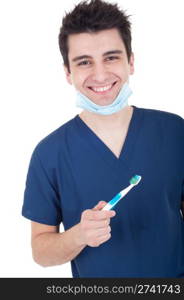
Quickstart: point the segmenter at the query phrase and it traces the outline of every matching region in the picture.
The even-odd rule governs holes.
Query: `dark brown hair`
[[[83,1],[76,5],[72,11],[68,13],[66,13],[62,21],[62,25],[60,29],[59,36],[59,47],[63,58],[64,64],[68,69],[70,71],[68,56],[68,36],[71,34],[81,33],[88,32],[96,32],[107,29],[117,28],[124,43],[126,49],[128,61],[129,61],[132,52],[131,45],[131,24],[129,20],[128,21],[129,16],[125,15],[125,12],[119,9],[117,4],[111,4],[101,0],[91,0],[90,2],[86,1]]]

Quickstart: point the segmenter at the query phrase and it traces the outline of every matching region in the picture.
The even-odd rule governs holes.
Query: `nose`
[[[93,69],[92,80],[98,83],[104,83],[108,82],[108,78],[109,76],[106,68],[102,63],[98,63],[93,66]]]

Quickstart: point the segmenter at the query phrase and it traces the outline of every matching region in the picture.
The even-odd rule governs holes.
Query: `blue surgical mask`
[[[78,91],[77,92],[76,106],[84,109],[91,112],[103,115],[109,115],[119,111],[128,105],[128,97],[132,94],[132,90],[130,88],[128,84],[128,82],[126,82],[122,87],[118,95],[112,103],[108,105],[104,106],[98,105],[93,102],[87,97],[83,94]]]

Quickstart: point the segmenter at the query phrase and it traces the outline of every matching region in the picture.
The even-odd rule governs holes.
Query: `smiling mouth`
[[[112,89],[112,88],[116,83],[117,81],[113,83],[105,86],[99,87],[94,87],[96,86],[92,87],[88,87],[89,89],[96,93],[104,93]]]

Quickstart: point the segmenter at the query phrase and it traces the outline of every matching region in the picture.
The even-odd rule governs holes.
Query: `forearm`
[[[32,243],[32,250],[34,261],[43,266],[50,266],[63,264],[73,259],[84,249],[86,245],[82,242],[80,232],[80,223],[61,233],[43,233],[36,237]]]

